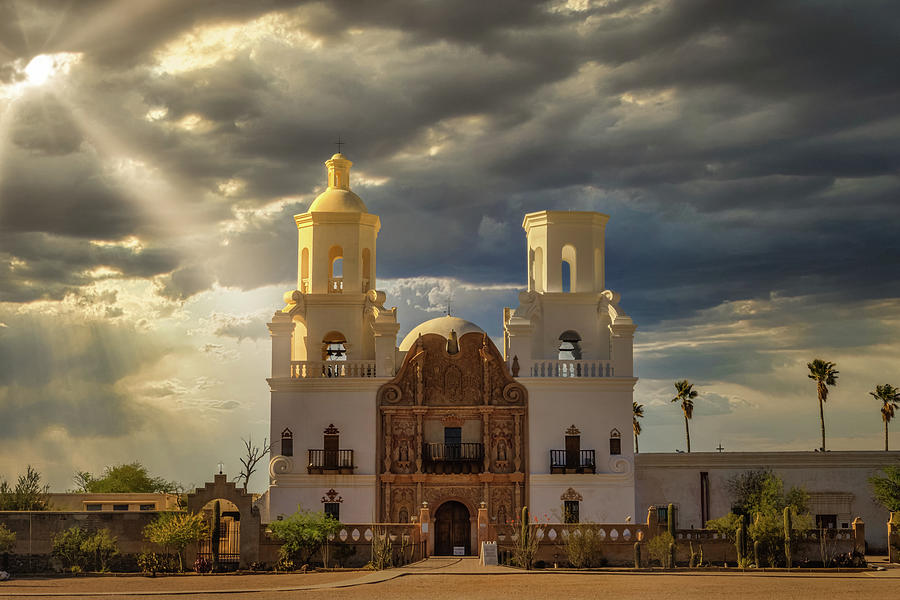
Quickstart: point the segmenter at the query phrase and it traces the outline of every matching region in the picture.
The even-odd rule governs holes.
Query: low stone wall
[[[74,526],[90,531],[107,529],[113,537],[117,538],[120,553],[127,555],[141,552],[146,544],[142,538],[143,528],[157,517],[157,511],[128,512],[58,512],[42,511],[14,512],[0,511],[0,523],[16,534],[15,555],[49,555],[52,548],[52,538],[61,532]]]

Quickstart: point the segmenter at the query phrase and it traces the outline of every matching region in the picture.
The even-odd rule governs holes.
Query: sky
[[[139,459],[155,474],[192,486],[209,480],[219,461],[236,474],[244,436],[259,442],[268,434],[270,344],[265,324],[296,283],[296,228],[293,221],[325,187],[325,162],[339,135],[354,166],[351,185],[382,222],[378,248],[378,286],[398,309],[402,335],[423,320],[442,315],[451,296],[454,313],[501,337],[501,312],[526,284],[523,214],[542,209],[596,210],[610,215],[606,245],[607,282],[637,324],[635,399],[645,406],[641,451],[684,449],[684,425],[672,382],[687,377],[700,393],[690,426],[693,451],[810,450],[819,446],[818,403],[805,364],[816,357],[836,362],[840,375],[825,407],[829,449],[877,450],[884,445],[879,403],[867,394],[878,383],[900,384],[900,93],[900,6],[895,2],[685,0],[433,1],[0,0],[0,477],[12,479],[32,463],[58,492],[72,487],[72,473]],[[249,486],[261,492],[268,482],[263,464]],[[900,423],[890,442],[900,449]]]

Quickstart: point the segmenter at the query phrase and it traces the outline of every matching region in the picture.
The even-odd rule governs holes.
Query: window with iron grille
[[[566,500],[564,503],[564,523],[579,523],[579,501],[575,500]]]
[[[324,511],[326,515],[332,517],[336,520],[340,520],[340,503],[336,502],[325,502],[324,505]]]
[[[287,428],[283,430],[281,438],[281,454],[284,456],[293,456],[293,444],[292,433],[290,429]]]

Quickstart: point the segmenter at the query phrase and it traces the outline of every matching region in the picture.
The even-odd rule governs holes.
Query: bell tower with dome
[[[396,308],[385,309],[385,293],[376,289],[376,243],[381,221],[350,188],[351,161],[338,152],[327,161],[327,188],[313,200],[307,211],[294,217],[298,231],[298,269],[297,288],[284,294],[285,307],[277,311],[268,325],[272,339],[271,424],[270,488],[266,500],[270,516],[293,514],[299,501],[306,509],[320,510],[322,494],[338,486],[347,502],[342,518],[360,522],[373,519],[375,430],[372,412],[373,399],[379,386],[395,374],[397,359],[396,339],[398,328]]]

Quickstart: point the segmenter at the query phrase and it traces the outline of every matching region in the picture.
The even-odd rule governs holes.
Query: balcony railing
[[[550,450],[550,463],[551,473],[596,473],[595,450],[591,449],[589,450],[579,450],[577,455],[574,453],[569,453],[565,450]]]
[[[615,376],[612,360],[538,360],[533,362],[530,371],[530,377],[555,377],[578,378],[590,378],[611,377]]]
[[[342,377],[361,378],[376,377],[376,362],[372,361],[291,361],[291,378],[297,379]]]
[[[354,462],[353,449],[328,450],[322,449],[308,449],[308,473],[314,473],[335,472],[348,473],[352,473],[355,467]]]
[[[330,277],[329,280],[329,284],[328,293],[342,293],[343,289],[343,277]]]
[[[452,461],[457,462],[478,461],[482,461],[484,457],[483,443],[462,443],[456,444],[434,443],[425,443],[425,460],[432,461]]]
[[[456,444],[434,443],[424,443],[423,448],[423,471],[427,473],[448,474],[481,473],[483,469],[484,452],[483,443],[460,443]]]

